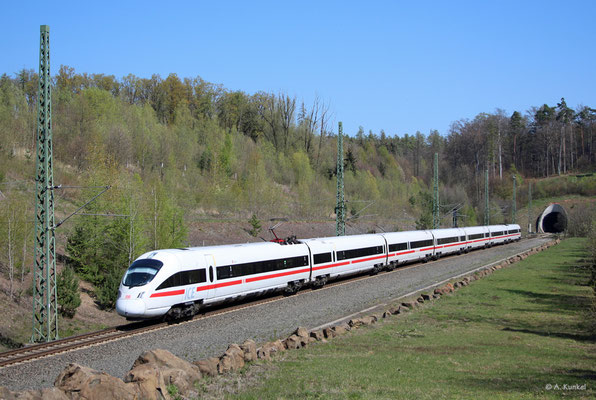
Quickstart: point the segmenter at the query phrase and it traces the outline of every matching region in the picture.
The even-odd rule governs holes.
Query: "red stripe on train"
[[[352,264],[357,263],[369,261],[385,258],[388,256],[384,255],[380,255],[382,256],[378,256],[366,258],[364,259],[351,261]]]
[[[197,287],[196,291],[201,291],[213,289],[221,287],[225,287],[240,284],[242,284],[242,280],[238,280],[234,281],[224,282],[221,283]]]
[[[328,265],[321,266],[312,268],[313,271],[330,268],[335,267],[342,266],[350,264],[349,260],[344,262],[341,262]]]
[[[302,273],[309,272],[310,272],[310,268],[305,268],[305,269],[289,271],[275,274],[257,277],[251,278],[246,279],[246,283],[248,283],[262,280],[275,278],[289,275]]]
[[[184,288],[179,290],[175,290],[164,292],[155,293],[151,294],[150,298],[157,297],[163,297],[177,295],[184,294],[185,292]]]

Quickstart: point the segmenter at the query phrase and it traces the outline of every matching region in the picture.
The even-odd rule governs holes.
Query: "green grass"
[[[596,345],[594,333],[590,333],[590,309],[593,305],[593,294],[587,286],[588,271],[578,266],[585,253],[585,239],[569,239],[556,246],[479,281],[416,312],[396,317],[372,327],[361,328],[326,344],[316,344],[307,349],[285,353],[260,384],[232,397],[253,399],[274,398],[405,399],[467,398],[472,399],[559,398],[563,396],[593,399],[596,395]],[[562,390],[564,385],[586,384],[586,390]],[[559,385],[560,390],[545,390],[548,384]]]

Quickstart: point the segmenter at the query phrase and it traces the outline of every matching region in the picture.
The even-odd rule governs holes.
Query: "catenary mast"
[[[338,142],[337,165],[337,191],[336,214],[336,236],[345,236],[345,209],[344,186],[344,175],[343,142],[343,129],[342,122],[339,122],[338,133]]]
[[[58,338],[58,326],[56,276],[55,245],[55,236],[53,166],[51,92],[49,26],[41,24],[40,31],[40,54],[38,100],[37,141],[35,213],[35,257],[33,291],[33,322],[31,342],[51,341]]]

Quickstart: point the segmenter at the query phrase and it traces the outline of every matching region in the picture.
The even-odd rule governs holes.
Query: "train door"
[[[206,288],[204,295],[204,299],[212,299],[215,295],[215,289],[216,285],[215,283],[216,279],[215,260],[214,256],[210,254],[204,255],[206,272],[206,277],[207,281],[206,284]]]

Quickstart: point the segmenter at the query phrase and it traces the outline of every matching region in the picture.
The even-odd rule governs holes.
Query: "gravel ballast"
[[[0,385],[13,390],[38,389],[52,386],[55,379],[69,363],[77,363],[122,378],[130,369],[136,358],[145,350],[165,349],[182,358],[192,361],[221,355],[231,343],[240,343],[247,339],[252,339],[259,343],[287,336],[298,326],[310,328],[318,327],[383,303],[388,303],[406,294],[519,253],[525,250],[542,245],[550,240],[545,238],[531,238],[507,245],[472,252],[466,255],[446,257],[435,262],[410,266],[356,281],[317,290],[306,289],[293,296],[271,302],[212,316],[119,340],[14,366],[0,369]]]

